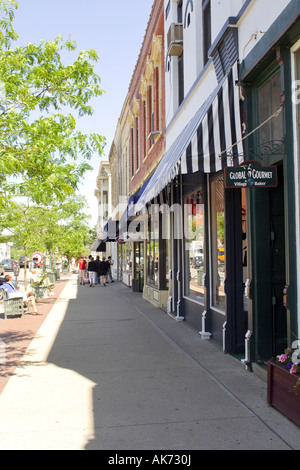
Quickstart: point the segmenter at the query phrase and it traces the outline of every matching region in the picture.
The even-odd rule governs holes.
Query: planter
[[[49,280],[51,284],[55,284],[56,278],[56,276],[54,272],[50,271],[48,273],[48,271],[46,272],[48,279],[49,277]]]
[[[289,372],[285,367],[278,364],[273,361],[269,361],[268,366],[268,397],[267,395],[268,404],[274,407],[298,425],[300,427],[300,386],[295,388],[297,382],[300,376],[294,374],[290,374]]]
[[[48,297],[48,287],[46,286],[33,286],[33,292],[35,296],[35,298],[40,299],[47,299]]]
[[[137,280],[133,279],[132,282],[132,288],[133,292],[143,292],[143,281],[141,280]]]

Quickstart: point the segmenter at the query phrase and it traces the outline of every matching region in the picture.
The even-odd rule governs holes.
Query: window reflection
[[[146,272],[147,276],[147,284],[157,287],[159,282],[159,214],[154,214],[149,218],[148,225],[147,253],[147,268]]]
[[[184,209],[185,217],[185,295],[191,299],[203,302],[205,290],[204,285],[205,256],[204,237],[204,205],[202,199],[202,194],[200,190],[191,194],[185,198],[185,205]]]
[[[212,232],[212,305],[225,311],[225,255],[226,257],[225,248],[225,219],[224,196],[224,185],[223,176],[215,180],[211,184],[211,210]]]

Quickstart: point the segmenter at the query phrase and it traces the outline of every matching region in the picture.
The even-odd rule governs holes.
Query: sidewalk
[[[56,281],[55,286],[55,295],[45,299],[39,300],[37,303],[38,312],[42,315],[37,316],[33,315],[33,309],[30,305],[30,313],[26,308],[25,314],[23,319],[19,317],[11,317],[7,320],[4,320],[3,302],[0,303],[0,341],[5,342],[5,366],[0,363],[0,394],[6,385],[9,379],[14,373],[16,367],[39,329],[55,304],[57,299],[66,285],[71,275],[67,275],[63,274],[60,280]]]
[[[77,277],[73,276],[66,286],[36,335],[15,372],[0,395],[0,450],[17,449],[39,450],[43,449],[90,450],[238,450],[283,450],[300,449],[300,429],[275,410],[268,406],[266,400],[266,384],[253,374],[246,371],[241,363],[220,351],[212,343],[201,340],[200,335],[184,323],[177,323],[161,310],[156,309],[121,283],[109,284],[106,288],[77,286]]]

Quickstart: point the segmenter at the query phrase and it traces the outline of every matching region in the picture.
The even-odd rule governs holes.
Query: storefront
[[[246,99],[244,106],[249,132],[254,131],[245,144],[247,160],[255,160],[264,165],[271,165],[276,168],[277,176],[276,186],[267,188],[254,188],[247,191],[247,206],[249,215],[248,226],[249,249],[248,254],[249,264],[248,268],[249,290],[249,328],[251,332],[251,362],[259,361],[264,362],[278,354],[282,354],[286,346],[290,347],[298,332],[297,295],[297,279],[296,204],[295,182],[297,178],[295,170],[295,162],[300,160],[295,152],[295,126],[293,120],[292,74],[293,74],[291,49],[299,39],[300,25],[295,1],[291,3],[277,19],[268,32],[260,41],[259,47],[254,48],[241,65],[242,74],[241,79]]]
[[[144,297],[156,306],[166,309],[168,304],[169,290],[169,217],[168,210],[164,210],[164,207],[156,200],[153,204],[148,206],[147,214],[145,217],[145,252],[146,256],[145,269],[145,281],[143,293]]]
[[[247,331],[247,303],[244,299],[244,291],[246,278],[245,267],[247,262],[246,217],[245,191],[225,189],[224,176],[222,171],[215,174],[207,175],[199,173],[182,177],[182,199],[184,203],[184,236],[182,244],[182,282],[179,288],[182,293],[182,297],[180,301],[180,312],[176,315],[183,318],[199,331],[203,339],[213,339],[224,351],[234,353],[243,353],[245,345],[245,335]]]
[[[237,68],[235,65],[220,82],[215,90],[189,123],[166,153],[154,174],[152,180],[145,193],[141,195],[138,205],[145,205],[152,201],[151,224],[149,215],[146,267],[148,290],[151,285],[153,290],[168,286],[168,313],[178,320],[185,320],[199,331],[203,338],[210,338],[217,342],[226,352],[244,352],[245,336],[247,329],[247,312],[243,309],[248,305],[244,300],[244,273],[243,264],[247,258],[244,248],[246,244],[245,229],[246,214],[245,203],[245,194],[240,190],[225,189],[224,170],[227,166],[237,166],[243,162],[244,156],[241,139],[240,97],[238,88],[235,84],[237,79]],[[162,195],[167,195],[167,212],[162,215],[161,204],[155,213],[155,196],[162,200]],[[162,219],[167,221],[169,236],[166,244],[162,234]],[[168,253],[166,261],[163,253]]]

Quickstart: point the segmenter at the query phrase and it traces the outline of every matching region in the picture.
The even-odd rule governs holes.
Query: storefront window
[[[118,279],[121,280],[123,279],[122,272],[123,274],[123,245],[119,244],[118,247],[118,257],[119,259],[118,264],[119,268]]]
[[[134,276],[136,279],[143,280],[144,274],[144,244],[143,242],[134,243],[135,256],[134,259],[135,265]]]
[[[169,262],[169,246],[170,234],[169,215],[168,211],[163,211],[161,217],[161,230],[162,238],[160,242],[160,248],[161,270],[161,275],[160,290],[168,290],[169,286],[169,271],[170,267]]]
[[[225,262],[226,257],[225,248],[225,219],[224,196],[224,185],[223,176],[211,182],[211,210],[212,256],[211,262],[212,272],[212,305],[222,310],[225,310]]]
[[[203,302],[204,300],[205,289],[204,285],[205,263],[204,212],[204,206],[200,189],[185,198],[184,214],[185,220],[185,293],[186,296],[194,300]]]
[[[158,288],[159,282],[159,213],[155,214],[152,214],[148,221],[148,235],[146,243],[147,247],[147,267],[146,271],[147,277],[146,282],[150,285]]]
[[[280,109],[281,105],[281,76],[279,71],[273,78],[266,83],[258,90],[259,112],[259,123],[261,124],[266,120],[274,113]],[[283,123],[282,118],[280,115],[279,117],[272,119],[260,128],[260,144],[263,145],[272,141],[280,141],[283,137]]]
[[[124,271],[128,273],[128,272],[132,272],[132,243],[126,243],[124,246]]]

